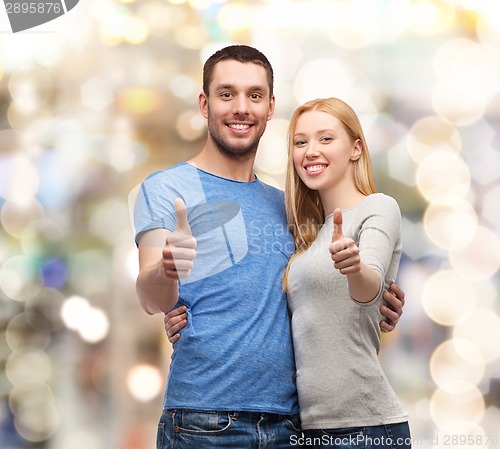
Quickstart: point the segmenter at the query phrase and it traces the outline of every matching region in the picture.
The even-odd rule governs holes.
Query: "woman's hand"
[[[164,320],[166,333],[169,340],[172,344],[179,340],[180,336],[179,331],[186,326],[188,322],[187,320],[188,316],[186,311],[188,307],[184,306],[180,306],[172,310],[166,314]]]

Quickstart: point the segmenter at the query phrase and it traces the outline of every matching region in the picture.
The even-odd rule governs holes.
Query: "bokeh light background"
[[[242,43],[256,46],[267,55],[275,68],[277,111],[261,143],[255,169],[262,180],[283,187],[286,124],[295,106],[314,97],[337,96],[350,103],[362,118],[374,163],[379,190],[398,199],[404,221],[404,252],[398,281],[407,293],[407,304],[398,330],[385,336],[381,359],[395,389],[408,410],[416,447],[496,447],[500,445],[500,314],[499,299],[500,235],[500,2],[496,0],[351,0],[347,1],[83,0],[66,16],[31,31],[12,35],[2,3],[0,27],[0,444],[1,448],[142,449],[153,448],[170,352],[159,316],[148,317],[137,304],[134,282],[138,267],[128,205],[135,188],[148,173],[194,156],[204,143],[205,123],[197,109],[202,62],[225,44]]]

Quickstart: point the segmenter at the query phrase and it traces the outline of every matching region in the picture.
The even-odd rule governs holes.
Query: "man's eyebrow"
[[[230,90],[235,88],[235,84],[221,84],[217,86],[216,85],[216,90],[222,90],[226,89]],[[261,85],[252,85],[254,86],[250,86],[245,90],[252,91],[266,91],[266,87]]]
[[[255,85],[256,86],[252,86],[248,89],[250,90],[255,91],[265,91],[266,89],[266,87],[265,86]]]
[[[230,89],[234,88],[234,85],[230,84],[221,84],[216,86],[215,85],[216,90]]]

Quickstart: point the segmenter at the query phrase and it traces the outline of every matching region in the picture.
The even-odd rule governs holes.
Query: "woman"
[[[380,308],[386,286],[395,280],[401,253],[401,220],[399,207],[394,199],[376,191],[368,149],[359,120],[352,108],[337,98],[312,100],[294,111],[289,127],[289,157],[285,188],[287,216],[297,248],[288,265],[282,282],[288,296],[297,369],[297,381],[301,419],[306,447],[337,448],[411,448],[407,416],[385,376],[377,358],[380,342]]]

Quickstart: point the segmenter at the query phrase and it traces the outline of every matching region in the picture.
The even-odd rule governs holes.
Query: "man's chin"
[[[229,148],[225,147],[218,147],[219,151],[224,155],[229,158],[235,160],[241,160],[241,161],[250,159],[255,157],[257,150],[257,146],[248,147],[248,146],[238,148],[237,146]]]

